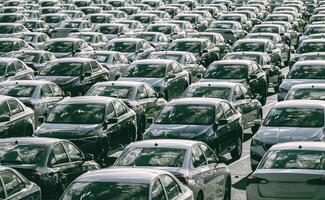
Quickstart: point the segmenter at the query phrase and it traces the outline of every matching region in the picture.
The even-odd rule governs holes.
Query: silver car
[[[115,169],[106,169],[90,172],[82,175],[72,182],[61,198],[61,200],[86,199],[111,199],[120,200],[124,199],[133,200],[151,200],[162,199],[185,200],[193,200],[193,195],[192,191],[179,181],[171,174],[167,172],[159,170],[127,168],[117,168]]]
[[[307,199],[320,200],[324,199],[325,195],[324,175],[325,169],[325,146],[324,142],[290,142],[276,145],[269,149],[255,172],[248,177],[248,183],[246,195],[247,195],[247,200],[258,200],[277,199],[281,200],[298,199]]]
[[[231,188],[231,175],[226,165],[220,162],[214,152],[203,142],[188,140],[182,140],[161,139],[157,140],[146,140],[132,143],[125,148],[113,166],[116,167],[128,166],[137,167],[143,167],[157,169],[162,169],[170,172],[176,176],[181,181],[189,187],[194,192],[194,199],[202,200],[209,199],[230,200]]]
[[[311,101],[301,100],[290,100],[275,104],[266,117],[258,131],[253,137],[251,141],[250,154],[251,164],[252,170],[256,169],[257,166],[267,150],[272,146],[279,143],[294,141],[325,141],[324,132],[325,134],[325,126],[324,122],[325,114],[325,102],[315,100]]]
[[[305,83],[307,84],[299,84],[295,85],[289,90],[287,96],[286,94],[285,100],[325,100],[325,83],[318,83],[314,84],[310,83]]]

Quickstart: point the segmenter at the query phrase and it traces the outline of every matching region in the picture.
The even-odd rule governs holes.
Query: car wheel
[[[204,197],[202,192],[201,190],[198,194],[197,199],[198,200],[204,200]]]
[[[242,154],[242,138],[241,136],[237,138],[236,144],[236,148],[232,151],[231,152],[232,159],[236,160],[240,158]]]
[[[34,131],[34,130],[32,126],[28,126],[25,131],[25,137],[29,137],[33,135]]]
[[[231,182],[229,178],[228,177],[226,184],[224,196],[224,198],[222,199],[227,200],[231,200]]]

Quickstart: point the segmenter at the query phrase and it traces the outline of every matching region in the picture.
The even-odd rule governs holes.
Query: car
[[[37,137],[50,137],[55,138],[68,139],[81,149],[83,152],[93,154],[95,158],[100,164],[105,165],[108,153],[111,153],[117,150],[122,146],[127,145],[137,139],[137,130],[136,113],[120,100],[108,97],[88,96],[84,97],[72,97],[59,102],[56,105],[49,114],[44,123],[35,131],[34,136]]]
[[[222,21],[218,20],[218,21],[211,22],[207,30],[205,31],[209,32],[218,33],[222,35],[224,39],[227,43],[232,44],[239,39],[242,39],[248,33],[244,30],[243,30],[242,26],[239,22],[235,21]]]
[[[232,60],[236,59],[243,60],[250,60],[255,62],[266,72],[267,76],[267,80],[268,86],[269,88],[273,88],[276,93],[278,92],[280,84],[281,84],[283,79],[284,79],[284,75],[280,69],[280,67],[271,62],[271,58],[270,57],[267,53],[263,52],[260,52],[247,51],[243,52],[236,52],[228,53],[224,58],[223,56],[223,60]]]
[[[104,34],[96,32],[80,32],[78,33],[70,33],[68,36],[68,37],[73,38],[78,38],[83,40],[88,43],[88,45],[92,47],[95,50],[99,50],[103,48],[106,44],[106,42],[107,42],[105,37]]]
[[[45,42],[41,48],[41,50],[49,51],[50,52],[54,54],[56,58],[73,57],[76,53],[93,51],[93,48],[89,45],[83,39],[77,38],[54,38],[56,39],[51,39]]]
[[[181,20],[188,21],[194,26],[197,31],[203,32],[207,29],[208,25],[208,21],[199,14],[185,13],[180,13],[173,17],[174,20]]]
[[[155,51],[155,50],[146,40],[138,38],[116,38],[118,39],[113,39],[109,41],[104,49],[106,50],[119,52],[123,55],[127,57],[130,62],[140,59],[144,59],[151,53]]]
[[[13,198],[19,200],[23,200],[27,198],[41,199],[41,194],[40,187],[38,186],[34,183],[30,181],[21,174],[15,170],[11,168],[3,166],[1,166],[0,169],[0,179],[2,180],[0,186],[1,189],[0,198],[5,199],[11,199]]]
[[[167,23],[161,23],[151,24],[146,27],[147,32],[148,31],[155,32],[159,32],[163,33],[167,36],[169,41],[172,41],[173,39],[184,38],[186,35],[185,31],[180,29],[179,25],[171,23],[165,22]]]
[[[101,13],[97,13],[95,14],[88,14],[86,17],[86,19],[90,21],[92,24],[97,25],[103,24],[106,23],[110,23],[117,19],[111,14]]]
[[[26,33],[22,33],[21,36],[17,37],[23,39],[24,41],[28,43],[28,45],[34,48],[35,49],[40,49],[40,48],[44,43],[50,39],[50,37],[46,34],[42,32],[24,32]]]
[[[325,84],[323,83],[315,83],[317,84],[310,83],[307,83],[303,84],[298,84],[291,87],[286,96],[284,100],[304,100],[302,99],[309,100],[325,100]]]
[[[289,101],[280,102],[274,105],[267,115],[263,122],[257,120],[256,123],[262,124],[258,131],[253,137],[251,141],[250,152],[251,168],[255,170],[267,150],[276,144],[285,142],[296,141],[325,141],[324,132],[325,128],[324,121],[324,111],[325,105],[324,101],[315,100],[311,101],[299,100],[287,100]]]
[[[299,61],[315,60],[325,60],[325,52],[313,52],[309,53],[301,54],[298,60]]]
[[[16,58],[0,58],[0,82],[2,82],[12,80],[29,80],[34,78],[34,71],[20,60]]]
[[[2,55],[2,57],[14,58],[18,58],[20,60],[29,67],[33,69],[34,71],[38,71],[43,68],[46,63],[55,59],[56,59],[54,54],[50,52],[46,51],[38,50],[24,50],[22,51],[12,51]]]
[[[42,198],[51,200],[58,199],[62,194],[67,186],[76,178],[80,175],[88,171],[95,170],[100,168],[99,164],[92,160],[91,156],[85,154],[81,151],[72,143],[66,140],[50,138],[34,138],[12,137],[14,138],[2,139],[0,142],[0,150],[1,154],[0,161],[2,166],[9,166],[22,174],[31,181],[37,184],[41,188],[42,194]],[[40,195],[38,198],[35,194],[35,199],[40,199]],[[0,172],[1,175],[4,172]]]
[[[200,62],[204,67],[208,67],[213,61],[218,60],[221,58],[220,51],[220,49],[213,44],[210,40],[201,38],[185,38],[183,39],[176,39],[171,42],[167,50],[172,51],[185,51],[193,53],[195,56]]]
[[[139,168],[143,167],[153,169],[165,169],[174,175],[180,181],[191,189],[194,195],[194,199],[206,199],[210,198],[223,199],[229,199],[231,195],[231,175],[227,166],[219,160],[211,148],[202,142],[187,140],[157,139],[159,140],[145,140],[132,143],[123,150],[112,167],[124,167],[131,166],[134,168]],[[211,169],[216,169],[215,171],[211,171]],[[132,159],[128,158],[132,155]]]
[[[65,94],[56,84],[48,81],[28,80],[20,80],[18,81],[8,81],[0,83],[0,95],[4,95],[13,97],[19,100],[34,111],[36,122],[35,121],[36,127],[39,125],[38,121],[39,117],[43,117],[47,116],[50,111],[55,105],[57,103],[62,100],[65,96],[69,96],[69,94]]]
[[[69,35],[70,33],[75,32],[88,32],[92,31],[93,27],[93,25],[90,21],[86,20],[74,19],[76,20],[66,20],[59,23],[57,27],[54,28],[49,31],[49,36],[50,34],[51,38],[63,38]]]
[[[308,24],[305,28],[305,30],[299,39],[299,43],[304,40],[309,38],[310,35],[316,34],[320,34],[325,33],[325,24]]]
[[[87,173],[77,178],[67,189],[61,198],[61,200],[72,200],[75,198],[81,198],[86,195],[90,195],[97,199],[105,199],[113,197],[117,199],[122,199],[126,197],[131,200],[146,200],[163,199],[186,200],[193,200],[193,192],[187,187],[179,181],[178,181],[176,177],[169,173],[161,170],[128,168],[114,168],[112,169],[103,169]],[[105,190],[104,193],[101,191]]]
[[[84,94],[92,85],[98,82],[107,81],[109,78],[109,71],[99,64],[96,60],[88,58],[61,58],[48,62],[42,70],[38,74],[35,78],[37,80],[46,80],[51,81],[57,84],[65,92],[69,92],[73,96],[80,96]]]
[[[265,106],[268,93],[268,89],[266,73],[262,70],[260,66],[255,63],[257,62],[246,60],[222,60],[220,61],[216,61],[211,64],[203,75],[200,75],[201,79],[200,82],[218,82],[222,81],[223,82],[226,80],[230,82],[236,82],[243,83],[250,87],[254,97],[258,99],[264,106]]]
[[[19,21],[19,23],[23,24],[29,31],[34,32],[44,32],[44,33],[48,31],[49,27],[46,23],[45,21],[41,20],[34,19],[30,19],[30,20]]]
[[[218,16],[217,20],[224,21],[235,21],[239,22],[244,30],[249,31],[252,29],[252,22],[248,19],[246,15],[237,13],[226,13],[224,14],[220,14],[222,15]]]
[[[323,46],[325,43],[325,38],[321,38],[323,39],[308,39],[301,41],[296,51],[291,57],[290,66],[294,65],[300,57],[302,55],[300,54],[310,53],[321,52],[325,52],[325,48]]]
[[[10,38],[17,37],[21,36],[24,32],[29,32],[29,30],[23,25],[19,23],[0,23],[0,38]]]
[[[183,98],[170,101],[160,112],[156,118],[151,120],[152,124],[145,133],[143,137],[145,140],[152,139],[183,139],[196,140],[204,142],[219,156],[230,152],[232,157],[234,160],[240,158],[242,151],[243,132],[241,114],[232,107],[226,100],[209,98]]]
[[[324,142],[310,142],[300,141],[298,142],[288,142],[272,146],[263,158],[260,165],[258,167],[248,178],[247,184],[247,192],[246,194],[247,200],[261,200],[266,198],[293,199],[303,198],[308,199],[322,199],[325,194],[323,189],[322,176],[325,169],[324,166],[324,153],[325,149]]]
[[[148,83],[158,92],[163,93],[167,101],[168,100],[178,97],[187,87],[190,83],[190,77],[189,72],[184,69],[179,63],[173,60],[163,59],[145,59],[132,62],[129,67],[127,71],[118,81],[133,81],[144,82]]]
[[[152,24],[159,20],[159,17],[158,16],[154,14],[140,13],[138,14],[134,14],[128,17],[128,19],[132,20],[136,20],[142,23],[145,27],[149,25],[150,24]]]
[[[1,111],[0,116],[0,124],[1,122],[0,128],[1,138],[15,137],[24,136],[30,136],[34,133],[35,127],[35,119],[33,110],[27,107],[21,102],[17,98],[1,95],[0,96],[0,107]]]
[[[147,31],[143,32],[138,32],[127,34],[122,37],[127,38],[138,38],[146,40],[148,43],[158,51],[161,50],[166,50],[169,44],[169,40],[165,34],[160,32],[154,32]]]
[[[325,79],[324,74],[325,66],[324,68],[325,61],[321,60],[309,60],[305,61],[300,61],[295,63],[290,69],[286,77],[283,81],[279,88],[279,93],[278,91],[277,97],[278,101],[282,101],[291,87],[297,84],[308,83],[324,83]]]
[[[40,18],[40,20],[42,20],[46,22],[49,27],[53,28],[58,27],[59,24],[64,21],[72,19],[67,14],[63,13],[54,13],[52,14],[42,14]]]
[[[105,37],[107,41],[117,38],[118,38],[123,35],[129,32],[131,32],[130,31],[125,24],[115,23],[105,23],[97,25],[94,29],[95,32],[99,32],[103,34]]]
[[[138,134],[137,139],[140,140],[142,139],[142,135],[147,127],[147,117],[155,117],[158,113],[168,102],[163,98],[165,94],[161,93],[157,93],[148,83],[141,82],[127,81],[109,81],[95,84],[86,92],[85,96],[103,96],[119,98],[121,100],[130,108],[136,112],[137,116],[137,120]]]
[[[242,123],[243,129],[250,128],[254,135],[260,127],[254,123],[255,120],[263,118],[263,112],[261,103],[256,99],[252,95],[249,88],[242,83],[222,82],[201,82],[199,83],[195,83],[190,85],[184,92],[181,96],[181,98],[195,98],[195,97],[199,98],[203,97],[204,98],[214,98],[227,100],[234,108],[242,114]]]
[[[33,47],[32,47],[25,41],[19,38],[0,38],[0,55],[2,55],[6,53],[14,51],[27,50],[33,50]]]
[[[0,23],[16,23],[23,20],[27,20],[27,17],[21,13],[0,13]]]

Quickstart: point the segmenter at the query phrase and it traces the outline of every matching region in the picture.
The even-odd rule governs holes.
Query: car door
[[[40,93],[40,101],[42,105],[42,109],[44,116],[47,116],[52,109],[58,101],[57,99],[56,102],[54,96],[53,98],[53,93],[49,85],[48,84],[44,84],[41,88]]]
[[[0,117],[1,119],[6,118],[10,120],[8,121],[4,120],[1,122],[0,123],[0,138],[4,138],[13,137],[10,134],[10,128],[11,124],[10,117],[11,114],[10,113],[9,107],[7,103],[7,101],[4,101],[0,103]]]
[[[90,63],[86,62],[88,63],[84,63],[83,66],[81,76],[82,89],[82,93],[84,93],[93,85],[95,81],[93,77],[92,71],[90,65]]]
[[[9,63],[8,67],[7,65],[5,76],[6,80],[15,80],[16,78],[16,71],[15,67],[14,62],[10,62],[12,63]]]
[[[249,126],[252,126],[254,124],[254,120],[256,119],[260,119],[259,113],[260,105],[259,101],[255,98],[253,98],[253,96],[250,91],[246,87],[242,86],[240,86],[241,89],[245,98],[246,102],[246,107],[248,115],[247,122]]]
[[[177,94],[179,91],[180,90],[178,84],[176,75],[174,74],[173,67],[170,63],[166,68],[166,75],[165,77],[167,88],[166,87],[168,94],[166,98],[169,100],[177,96]]]
[[[225,185],[224,183],[226,182],[225,178],[225,172],[226,168],[224,164],[222,164],[218,163],[218,160],[214,152],[205,144],[201,143],[199,146],[205,156],[205,157],[207,161],[207,166],[208,168],[206,172],[208,174],[205,176],[209,177],[209,187],[211,194],[211,199],[213,199],[222,200],[225,189],[224,187]]]
[[[180,96],[184,91],[190,83],[189,80],[189,76],[190,76],[188,72],[183,69],[178,63],[174,62],[173,64],[172,62],[173,72],[177,79],[177,89],[178,87],[177,93],[178,91],[177,96]]]
[[[228,124],[219,124],[219,121],[222,120],[226,119],[224,113],[223,107],[220,105],[219,104],[216,108],[216,118],[215,116],[216,122],[216,126],[215,130],[218,143],[218,147],[216,147],[215,152],[219,155],[224,154],[222,153],[226,152],[226,149],[229,145],[228,134],[229,136],[229,128]]]
[[[64,94],[63,90],[60,87],[53,83],[49,84],[49,85],[53,94],[53,97],[51,99],[51,103],[55,105],[60,101],[64,99],[64,97],[68,95]],[[52,107],[53,109],[53,106]]]
[[[256,64],[254,64],[256,63],[252,64],[253,74],[255,74],[254,79],[252,80],[253,82],[256,76],[257,85],[257,87],[256,85],[258,92],[259,90],[262,95],[264,90],[265,91],[267,89],[266,76],[265,72]]]
[[[242,121],[245,128],[249,127],[248,126],[248,122],[250,121],[250,114],[251,110],[249,108],[248,110],[248,105],[247,101],[244,96],[240,86],[238,84],[234,89],[234,100],[233,104],[234,108],[242,114]]]
[[[145,115],[146,113],[147,103],[149,106],[149,101],[150,99],[148,98],[148,94],[144,86],[145,85],[140,85],[137,89],[136,96],[136,100],[138,104],[138,110],[142,110]]]
[[[84,159],[83,158],[81,151],[71,143],[66,141],[65,141],[63,142],[62,143],[64,148],[69,158],[71,165],[70,175],[71,179],[75,179],[76,178],[82,174],[86,172],[83,168]]]
[[[160,179],[165,190],[166,194],[168,200],[190,200],[190,198],[184,195],[180,186],[171,176],[167,175],[162,175],[158,178]]]
[[[250,88],[251,88],[253,93],[259,93],[262,91],[259,91],[259,87],[260,87],[258,82],[258,78],[256,72],[256,67],[254,70],[253,67],[255,65],[248,65],[247,68],[248,68],[248,72],[247,83]]]
[[[17,100],[13,99],[8,99],[7,102],[11,113],[10,120],[11,121],[9,129],[9,135],[12,136],[25,136],[25,132],[27,125],[26,117],[27,117],[25,113],[24,114],[24,109]]]
[[[236,132],[237,130],[235,124],[236,126],[236,119],[234,114],[235,112],[231,106],[226,102],[222,102],[221,104],[224,111],[224,117],[227,121],[227,132],[225,137],[226,139],[225,145],[226,143],[225,149],[229,149],[237,141]]]

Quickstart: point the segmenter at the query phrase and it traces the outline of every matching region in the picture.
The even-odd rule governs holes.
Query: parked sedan
[[[76,97],[63,100],[56,105],[49,114],[45,122],[35,131],[34,136],[41,137],[50,137],[68,139],[86,153],[90,153],[94,155],[97,161],[104,165],[109,152],[113,151],[136,140],[137,132],[136,113],[125,105],[123,102],[117,99],[108,97]]]
[[[274,105],[263,122],[256,122],[262,124],[255,136],[251,139],[250,156],[252,169],[255,169],[266,152],[273,145],[280,143],[294,141],[325,141],[324,133],[325,129],[325,125],[324,121],[325,115],[325,105],[324,101],[289,100],[287,101],[281,102]]]
[[[99,169],[99,165],[94,161],[93,161],[91,156],[86,155],[82,152],[72,143],[66,140],[47,138],[10,138],[0,140],[0,159],[1,165],[10,167],[18,171],[31,181],[35,182],[42,189],[42,199],[57,200],[62,194],[67,186],[78,176],[88,171]],[[40,200],[40,197],[35,199]]]
[[[93,27],[93,24],[90,22],[86,20],[80,20],[76,19],[78,20],[67,20],[62,22],[56,27],[50,31],[49,32],[49,36],[50,34],[51,38],[63,38],[67,36],[69,34],[73,32],[87,32],[92,31]]]
[[[28,50],[33,50],[33,48],[25,41],[21,39],[17,38],[0,38],[0,55],[2,55],[9,52],[13,51]]]
[[[306,83],[304,84],[298,84],[291,87],[286,96],[284,100],[325,100],[325,83]]]
[[[95,60],[87,58],[60,58],[47,63],[45,67],[39,72],[37,77],[34,78],[37,80],[46,80],[51,81],[55,83],[61,87],[65,92],[70,92],[72,96],[82,95],[94,84],[98,82],[105,81],[109,80],[109,71],[103,67]]]
[[[178,181],[176,177],[169,173],[164,171],[149,169],[123,168],[117,168],[115,169],[105,169],[87,173],[79,177],[70,185],[61,198],[61,200],[68,200],[81,199],[85,197],[91,196],[91,198],[100,199],[109,199],[113,197],[115,199],[143,200],[169,199],[178,200],[193,200],[193,192],[179,181]]]
[[[173,98],[178,97],[187,87],[190,83],[190,75],[180,64],[173,60],[161,59],[144,59],[146,60],[141,60],[133,62],[129,67],[125,75],[118,79],[120,81],[136,81],[149,83],[154,89],[158,92],[164,93],[166,99],[169,100]]]
[[[229,199],[231,192],[231,175],[226,165],[220,162],[215,154],[205,143],[196,141],[184,140],[174,140],[162,139],[160,140],[147,140],[139,142],[135,142],[127,146],[113,165],[113,167],[122,167],[131,166],[135,168],[142,167],[153,169],[163,169],[171,173],[192,190],[194,194],[194,199]]]
[[[33,110],[27,107],[21,102],[15,98],[7,96],[0,95],[0,110],[1,108],[0,117],[0,138],[16,137],[21,136],[31,136],[35,129],[35,119]]]
[[[2,199],[9,200],[13,199],[18,200],[24,200],[30,198],[37,200],[41,200],[41,194],[40,187],[35,184],[27,179],[21,174],[15,170],[11,168],[3,166],[1,166],[0,169],[0,179],[2,180],[0,183],[1,192],[0,197]]]
[[[308,39],[301,41],[295,53],[291,57],[290,65],[292,66],[293,64],[297,62],[298,58],[299,59],[302,54],[311,53],[325,52],[325,47],[324,49],[325,42],[325,38],[321,38],[323,39]]]
[[[251,128],[252,133],[256,133],[259,127],[259,126],[254,124],[254,122],[257,118],[261,120],[263,116],[262,105],[258,100],[254,98],[249,89],[245,85],[240,83],[224,82],[202,82],[200,83],[191,84],[184,92],[181,97],[182,98],[200,97],[209,98],[225,99],[238,111],[242,114],[242,124],[244,129]]]
[[[325,147],[324,142],[290,142],[286,143],[275,145],[269,149],[256,170],[248,178],[246,192],[247,200],[261,200],[266,198],[283,199],[314,199],[320,200],[325,196],[323,180],[325,166],[324,159]]]
[[[258,66],[255,62],[247,60],[223,60],[221,61],[215,61],[210,65],[200,81],[201,82],[218,82],[223,81],[237,82],[245,84],[250,87],[253,94],[255,98],[259,99],[263,106],[265,105],[268,93],[268,89],[266,73]]]
[[[243,132],[241,114],[237,111],[225,100],[208,98],[182,98],[182,99],[170,101],[162,110],[144,135],[144,139],[186,139],[202,141],[209,145],[209,147],[213,149],[217,155],[222,155],[230,152],[233,159],[239,159],[242,153]]]
[[[207,30],[207,32],[211,32],[220,33],[223,37],[227,43],[232,44],[239,39],[243,38],[247,33],[242,27],[240,23],[236,21],[213,21],[209,26]]]
[[[81,32],[79,33],[71,33],[67,36],[73,38],[79,38],[83,40],[89,44],[94,50],[98,50],[102,49],[105,45],[106,43],[106,39],[104,35],[104,34],[96,32]]]
[[[146,128],[146,121],[147,117],[155,117],[160,110],[167,104],[167,101],[162,97],[165,96],[161,93],[157,93],[148,83],[140,82],[116,81],[108,82],[98,83],[91,87],[84,96],[103,96],[119,98],[121,100],[130,108],[135,111],[137,115],[138,135],[137,140],[142,139],[142,135]]]
[[[127,34],[122,37],[127,38],[138,38],[146,40],[149,44],[157,50],[157,51],[166,50],[169,44],[169,41],[167,37],[164,33],[158,32],[154,32],[146,31],[144,32],[138,32]]]

